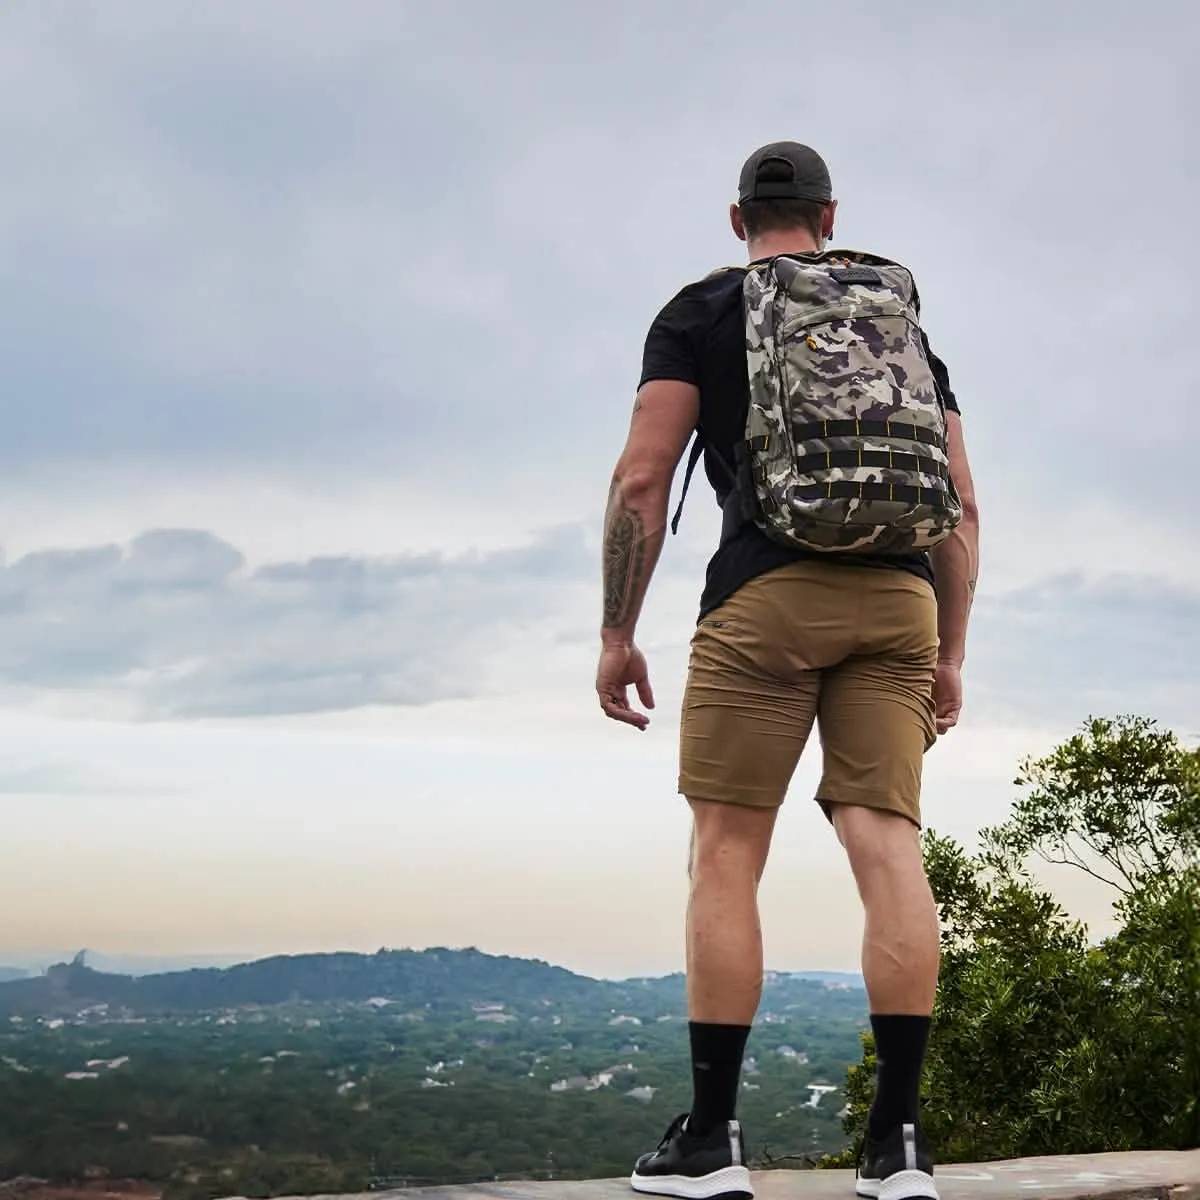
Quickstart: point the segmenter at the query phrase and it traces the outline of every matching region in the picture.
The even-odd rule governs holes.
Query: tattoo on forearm
[[[645,560],[645,526],[641,516],[627,507],[620,497],[618,486],[614,484],[610,497],[605,526],[603,566],[603,623],[605,628],[617,628],[627,623],[634,613],[642,583]]]

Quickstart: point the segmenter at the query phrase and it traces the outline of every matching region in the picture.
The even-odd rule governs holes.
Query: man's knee
[[[832,822],[839,840],[846,850],[853,870],[875,870],[901,864],[910,865],[921,860],[920,829],[910,818],[895,811],[854,804],[835,803],[830,805]]]
[[[755,807],[712,801],[688,799],[693,814],[688,867],[689,878],[694,880],[700,872],[750,872],[759,880],[763,873],[778,812],[774,807]]]

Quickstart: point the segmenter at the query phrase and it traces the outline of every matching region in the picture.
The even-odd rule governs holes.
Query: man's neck
[[[794,231],[766,233],[748,243],[748,253],[751,262],[780,255],[814,253],[819,251],[822,247],[811,235]]]

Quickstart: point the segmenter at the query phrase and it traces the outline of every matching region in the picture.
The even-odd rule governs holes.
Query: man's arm
[[[636,398],[627,441],[613,472],[604,523],[602,640],[605,646],[632,646],[637,620],[664,541],[671,485],[680,459],[699,418],[699,391],[694,385],[676,380],[651,380],[642,386]]]
[[[963,439],[961,416],[951,410],[947,413],[949,469],[954,486],[962,504],[963,514],[961,522],[949,536],[930,552],[935,574],[938,609],[939,661],[960,668],[965,658],[967,627],[979,570],[979,519],[972,476]]]

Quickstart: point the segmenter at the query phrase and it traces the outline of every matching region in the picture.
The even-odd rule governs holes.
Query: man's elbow
[[[974,494],[970,493],[959,498],[962,514],[961,524],[967,528],[978,531],[979,525],[979,509]]]
[[[979,514],[972,474],[965,462],[957,462],[951,461],[950,484],[957,499],[962,513],[961,524],[968,527],[977,527],[979,522]]]
[[[614,473],[614,489],[618,490],[626,503],[654,503],[669,496],[673,475],[673,464],[642,458],[638,460],[623,460],[619,462]]]
[[[958,494],[958,499],[961,515],[948,536],[932,549],[932,554],[935,561],[944,562],[949,559],[956,559],[965,550],[970,556],[973,547],[977,547],[979,539],[979,512],[973,493]]]

